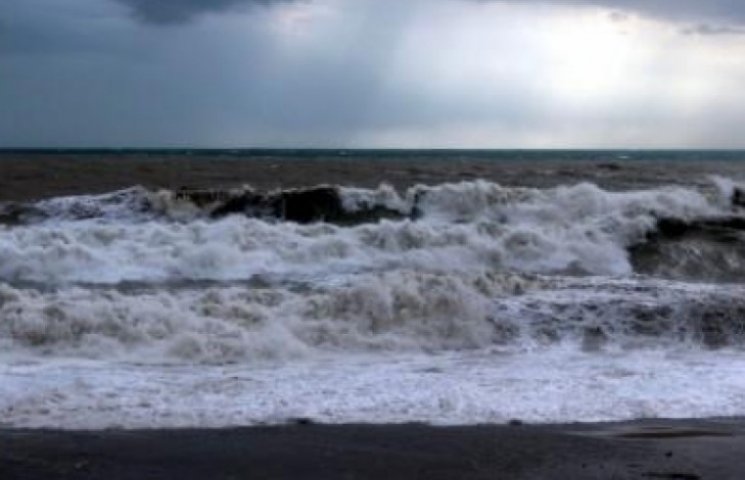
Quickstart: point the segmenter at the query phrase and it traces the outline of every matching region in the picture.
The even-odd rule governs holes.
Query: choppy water
[[[8,425],[74,428],[247,425],[307,417],[322,421],[473,423],[506,421],[512,418],[542,422],[614,420],[643,417],[745,415],[745,209],[741,202],[745,165],[734,161],[720,164],[715,176],[690,176],[691,164],[681,163],[679,176],[673,169],[591,165],[606,176],[606,182],[587,182],[587,165],[563,164],[560,182],[540,187],[506,186],[484,180],[395,188],[362,189],[335,185],[307,190],[260,192],[248,188],[215,192],[149,190],[139,186],[105,195],[62,197],[31,203],[7,203],[0,207],[0,420]]]

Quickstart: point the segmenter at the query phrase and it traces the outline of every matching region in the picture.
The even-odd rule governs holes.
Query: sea
[[[437,425],[596,422],[649,418],[693,418],[745,416],[745,152],[544,151],[540,152],[398,151],[336,152],[348,162],[378,162],[381,170],[429,160],[442,165],[492,162],[505,178],[440,179],[401,187],[384,181],[375,188],[336,183],[266,190],[252,187],[164,189],[134,185],[114,191],[0,203],[0,427],[80,429],[250,426],[311,421],[322,423],[425,423]],[[314,155],[304,151],[280,151],[272,161],[289,162]],[[243,151],[199,153],[234,156],[240,161],[254,161]],[[123,152],[105,151],[98,154],[114,158]]]

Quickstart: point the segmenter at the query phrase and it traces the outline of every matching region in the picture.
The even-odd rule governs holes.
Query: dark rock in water
[[[420,219],[423,215],[422,208],[421,210],[420,204],[426,193],[427,192],[421,191],[417,191],[414,196],[413,204],[412,209],[410,216],[412,220],[416,220]]]
[[[664,218],[657,221],[657,232],[662,236],[670,238],[680,237],[686,234],[691,229],[691,225],[689,223],[679,219],[668,219]]]
[[[332,187],[318,187],[313,189],[299,190],[290,190],[281,192],[276,202],[282,219],[299,223],[310,223],[316,221],[326,221],[335,223],[343,220],[346,212],[343,206],[338,190]]]
[[[364,205],[353,211],[345,209],[343,203],[339,189],[335,187],[321,186],[307,189],[287,190],[270,196],[270,202],[274,207],[275,215],[282,220],[306,224],[320,221],[343,225],[353,225],[378,221],[384,219],[400,219],[405,216],[400,212],[378,204]]]
[[[643,477],[650,478],[662,479],[673,480],[700,480],[701,478],[698,474],[688,473],[681,473],[677,472],[671,473],[650,472],[643,474]]]
[[[32,220],[40,220],[45,218],[48,216],[41,210],[32,205],[20,203],[8,203],[0,206],[0,224],[11,225],[19,225]]]
[[[600,169],[611,171],[618,171],[622,169],[622,167],[620,164],[612,162],[608,162],[610,163],[601,163],[596,166]]]
[[[668,218],[658,219],[656,231],[651,233],[649,239],[659,238],[668,239],[677,239],[688,236],[694,236],[705,237],[713,241],[728,243],[741,240],[737,232],[745,232],[745,217],[733,216],[729,217],[702,219],[691,221],[685,221],[680,219]]]
[[[401,212],[376,204],[364,206],[353,212],[344,208],[343,202],[338,188],[329,186],[320,186],[311,188],[287,190],[275,192],[263,193],[247,190],[239,192],[201,191],[180,190],[177,194],[178,198],[189,200],[200,208],[212,208],[209,214],[212,218],[220,218],[228,215],[239,214],[261,218],[272,218],[304,224],[316,222],[326,222],[344,225],[353,225],[385,219],[399,219],[405,217]]]
[[[243,192],[239,195],[228,198],[211,211],[210,215],[214,218],[219,218],[233,214],[242,214],[255,217],[277,217],[276,208],[269,199],[262,195],[249,191]]]
[[[745,190],[739,188],[735,188],[732,195],[732,203],[734,206],[743,207],[745,208]]]
[[[745,231],[745,217],[734,216],[719,219],[705,220],[699,223],[704,228],[710,228],[708,229],[718,228]]]
[[[630,259],[635,272],[674,278],[681,278],[714,281],[740,282],[745,280],[745,217],[733,215],[726,217],[703,218],[692,220],[684,220],[672,218],[662,218],[657,221],[656,229],[648,233],[645,239],[629,248]]]
[[[307,426],[314,425],[315,423],[312,418],[304,417],[298,417],[296,418],[292,418],[288,420],[292,424],[300,426]]]

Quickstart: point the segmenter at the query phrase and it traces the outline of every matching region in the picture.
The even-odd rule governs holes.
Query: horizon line
[[[123,152],[173,152],[196,151],[209,151],[230,153],[267,152],[403,152],[724,152],[745,152],[745,147],[604,147],[600,148],[586,147],[470,147],[268,147],[258,146],[236,147],[173,146],[165,147],[73,147],[0,147],[0,153],[31,153],[76,152],[85,153],[118,151]]]

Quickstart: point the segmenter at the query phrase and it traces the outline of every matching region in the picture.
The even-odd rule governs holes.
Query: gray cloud
[[[685,50],[693,44],[736,60],[738,53],[727,40],[714,37],[745,30],[745,5],[714,0],[709,2],[637,0],[542,0],[562,11],[563,7],[600,6],[619,23],[638,14],[677,22],[671,26],[690,35],[711,36],[700,41],[682,38],[678,44],[656,45],[654,35],[643,37],[658,57],[640,69],[627,72],[633,87],[608,90],[601,98],[583,94],[581,85],[571,92],[552,87],[554,69],[563,68],[537,47],[512,56],[533,38],[533,25],[521,23],[528,15],[552,17],[547,8],[507,8],[482,20],[477,0],[66,0],[31,0],[0,2],[0,146],[500,146],[504,147],[557,146],[742,146],[740,126],[745,120],[745,95],[736,87],[745,81],[745,70],[734,62],[721,68],[701,61],[701,52]],[[265,14],[264,7],[289,1],[309,2],[298,17]],[[496,15],[516,10],[515,32],[500,35],[490,33],[511,22]],[[541,0],[499,0],[514,5],[538,5]],[[254,13],[236,19],[230,16],[243,8]],[[486,48],[502,37],[508,48]],[[697,88],[692,96],[684,88],[689,78]],[[191,21],[214,14],[212,21],[201,24]],[[681,79],[682,88],[669,88]]]
[[[667,19],[681,21],[692,21],[701,23],[714,22],[726,24],[734,24],[745,23],[745,2],[740,0],[593,0],[490,0],[511,3],[538,3],[562,5],[591,6],[605,7],[616,11],[631,12]]]
[[[614,22],[619,23],[623,23],[629,20],[629,16],[627,13],[616,11],[614,11],[610,13],[609,18]]]
[[[296,0],[116,0],[131,9],[132,13],[137,19],[147,23],[156,24],[176,24],[188,22],[203,14],[224,12],[243,7],[266,6],[281,3],[289,3]]]
[[[745,1],[741,0],[468,0],[479,3],[501,3],[517,5],[539,4],[546,5],[584,7],[600,7],[612,10],[611,17],[614,21],[624,21],[630,13],[671,21],[680,22],[687,25],[680,31],[687,35],[729,35],[743,33],[739,25],[745,25]]]
[[[694,26],[686,29],[685,34],[711,35],[740,33],[732,30],[729,26],[745,23],[745,2],[741,0],[470,0],[480,2],[495,2],[519,4],[536,3],[576,6],[597,6],[613,9],[615,17],[620,20],[629,12],[677,21],[693,22]],[[312,0],[115,0],[129,8],[136,19],[146,23],[159,25],[178,24],[186,23],[204,14],[228,12],[236,9]]]
[[[741,35],[745,34],[745,28],[734,26],[713,25],[704,23],[688,27],[687,27],[680,31],[685,35],[701,35],[705,36],[712,35]]]
[[[78,0],[71,2],[67,8],[50,8],[46,0],[26,0],[22,2],[0,2],[0,55],[40,56],[49,55],[62,55],[83,52],[94,54],[122,54],[122,45],[129,42],[129,38],[122,38],[123,28],[132,22],[120,21],[121,12],[105,2],[92,3],[96,0]]]

